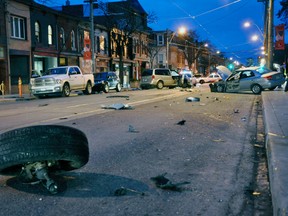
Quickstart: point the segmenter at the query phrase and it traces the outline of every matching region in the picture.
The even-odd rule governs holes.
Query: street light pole
[[[273,68],[273,34],[274,18],[273,20],[274,14],[274,0],[269,0],[268,13],[268,25],[267,44],[267,67],[271,69]]]

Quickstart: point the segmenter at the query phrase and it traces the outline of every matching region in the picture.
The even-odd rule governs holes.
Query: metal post
[[[274,19],[273,20],[274,12],[274,0],[269,0],[268,15],[268,29],[267,48],[267,67],[271,69],[273,68],[273,42],[274,34],[273,36]]]
[[[90,29],[91,45],[91,54],[92,66],[91,64],[92,69],[92,73],[94,73],[95,69],[95,58],[94,43],[95,45],[94,38],[94,8],[93,3],[96,1],[94,0],[86,0],[83,2],[89,2],[90,4]]]

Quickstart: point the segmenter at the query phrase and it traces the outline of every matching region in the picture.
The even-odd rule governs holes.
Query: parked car
[[[220,75],[217,73],[211,73],[210,75],[206,77],[202,77],[198,78],[198,82],[201,84],[206,83],[213,83],[218,81],[222,79]]]
[[[142,72],[142,76],[140,84],[140,87],[144,89],[146,88],[157,87],[158,89],[162,89],[164,87],[177,87],[178,85],[178,76],[172,76],[171,72],[169,69],[165,68],[157,68],[155,69],[147,69]]]
[[[83,74],[81,70],[78,66],[63,66],[61,67],[56,67],[48,69],[45,73],[36,75],[32,75],[29,86],[31,93],[36,97],[42,97],[50,95],[61,95],[67,97],[69,96],[72,90],[82,90],[84,94],[90,95],[92,91],[92,86],[94,82],[94,78],[92,73],[88,74]]]
[[[260,94],[264,89],[274,90],[278,86],[282,85],[285,81],[285,78],[281,72],[273,71],[269,69],[260,66],[258,67],[252,67],[242,68],[237,70],[233,73],[225,80],[220,81],[210,85],[211,91],[222,92],[232,92],[247,91],[251,91],[255,94]]]
[[[93,92],[98,92],[102,91],[108,94],[109,90],[115,90],[118,92],[122,91],[121,90],[121,85],[120,80],[116,73],[112,71],[108,71],[110,72],[104,72],[94,73],[94,85],[92,89]]]

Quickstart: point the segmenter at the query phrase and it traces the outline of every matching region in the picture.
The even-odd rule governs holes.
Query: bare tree
[[[282,0],[280,3],[280,4],[282,7],[278,12],[277,14],[278,18],[282,18],[280,19],[285,22],[285,25],[287,29],[288,27],[288,0]]]
[[[119,59],[119,76],[123,84],[123,77],[124,73],[123,66],[123,58],[126,50],[128,50],[127,56],[129,56],[132,60],[133,56],[132,54],[133,44],[133,38],[137,35],[139,36],[148,30],[147,24],[148,20],[154,20],[155,15],[151,13],[150,17],[143,9],[142,11],[137,8],[128,0],[126,1],[116,2],[110,3],[106,3],[100,0],[98,4],[98,9],[102,10],[103,16],[99,17],[94,20],[102,20],[103,23],[110,32],[110,36],[112,40],[111,49],[112,47],[112,53],[116,54]]]

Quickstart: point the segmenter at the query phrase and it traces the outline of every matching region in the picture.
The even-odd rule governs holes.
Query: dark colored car
[[[94,84],[93,89],[92,87],[93,92],[100,92],[102,91],[108,94],[109,90],[115,90],[118,92],[122,91],[121,90],[121,87],[120,80],[116,73],[111,71],[112,72],[103,72],[95,73],[94,76]]]

